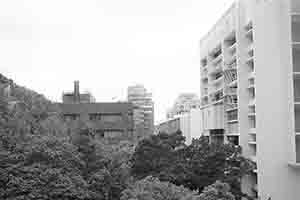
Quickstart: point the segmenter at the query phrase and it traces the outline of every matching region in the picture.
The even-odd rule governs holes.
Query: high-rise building
[[[134,115],[135,131],[138,135],[142,136],[143,135],[149,135],[153,134],[154,130],[154,103],[152,100],[152,94],[148,92],[144,86],[137,84],[139,85],[129,86],[127,92],[127,100],[135,106],[134,111]]]
[[[257,169],[253,171],[252,175],[243,178],[242,185],[243,191],[262,200],[294,200],[300,198],[300,74],[300,0],[240,0],[235,2],[209,32],[200,40],[201,72],[201,91],[202,131],[204,135],[209,137],[212,142],[230,142],[241,145],[243,155],[256,163]]]
[[[185,113],[189,113],[191,109],[195,109],[200,108],[200,100],[198,96],[196,94],[192,93],[181,93],[176,99],[172,108],[168,110],[167,114],[167,118],[172,118],[177,115],[180,115]]]

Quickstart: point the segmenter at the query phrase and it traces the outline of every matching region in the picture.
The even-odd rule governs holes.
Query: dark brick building
[[[81,98],[87,96],[80,94],[79,87],[79,82],[75,80],[74,85],[74,92],[67,94],[63,94],[63,103],[59,104],[61,110],[65,120],[70,128],[76,127],[75,128],[87,126],[93,132],[96,139],[104,138],[113,140],[116,139],[118,140],[123,139],[134,139],[134,126],[133,111],[133,107],[132,103],[126,102],[109,102],[105,103],[99,102],[99,103],[90,101],[89,98]]]

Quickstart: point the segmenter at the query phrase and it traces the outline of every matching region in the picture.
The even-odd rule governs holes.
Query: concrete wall
[[[202,111],[199,109],[192,109],[190,112],[190,133],[191,139],[195,138],[199,138],[202,134],[203,133],[202,130],[203,130],[202,125]]]
[[[180,129],[182,132],[182,133],[186,138],[186,143],[187,145],[191,144],[191,140],[192,140],[191,136],[190,127],[190,121],[191,117],[189,113],[187,113],[180,116]]]
[[[255,25],[256,61],[256,81],[257,89],[256,93],[257,119],[257,140],[258,146],[257,151],[258,163],[258,177],[259,195],[262,199],[266,199],[270,197],[274,200],[295,200],[300,198],[300,171],[293,168],[288,165],[289,162],[295,160],[295,139],[294,124],[293,75],[291,41],[291,35],[290,0],[274,0],[272,1],[259,1],[255,5]]]

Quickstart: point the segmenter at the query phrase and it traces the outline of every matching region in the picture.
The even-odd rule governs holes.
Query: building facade
[[[181,130],[180,123],[180,118],[178,117],[173,117],[175,118],[164,120],[166,121],[162,121],[155,126],[156,134],[161,133],[165,133],[170,134],[174,133],[179,130]]]
[[[244,178],[242,186],[243,190],[249,194],[260,199],[284,200],[292,200],[299,199],[300,193],[300,102],[300,25],[300,0],[238,0],[232,6],[213,27],[200,41],[201,73],[201,131],[204,135],[209,136],[212,142],[231,142],[241,145],[243,155],[256,163],[257,169],[250,175]]]
[[[189,113],[191,109],[201,108],[200,107],[200,101],[199,97],[196,94],[192,93],[182,93],[184,94],[180,94],[175,101],[174,104],[170,110],[168,110],[167,114],[167,118],[172,118],[177,115],[180,115],[185,113]]]
[[[105,139],[105,141],[118,141],[126,139],[134,139],[134,122],[133,115],[134,107],[132,103],[124,102],[95,102],[95,98],[89,93],[80,93],[79,86],[79,82],[75,80],[74,85],[74,91],[67,93],[63,93],[63,102],[58,105],[66,122],[70,129],[75,128],[87,128],[93,131],[95,139]]]
[[[137,134],[141,136],[150,135],[154,133],[154,103],[152,99],[152,94],[148,92],[147,92],[146,88],[142,85],[136,85],[128,87],[127,94],[127,100],[134,105],[134,116],[135,130]]]
[[[200,137],[202,134],[201,129],[201,123],[202,117],[201,113],[202,113],[200,109],[191,109],[190,112],[184,113],[180,115],[176,115],[175,117],[171,118],[168,119],[156,125],[156,133],[163,132],[169,134],[174,133],[179,130],[182,132],[183,136],[185,136],[186,140],[186,144],[188,145],[192,143],[192,139],[196,139]]]
[[[104,138],[105,139],[115,140],[117,141],[125,139],[133,139],[134,134],[133,111],[133,107],[131,103],[121,102],[119,103],[77,103],[67,104],[65,103],[59,104],[60,109],[64,117],[64,119],[70,128],[76,128],[80,126],[88,128],[94,133],[95,138],[100,140]]]

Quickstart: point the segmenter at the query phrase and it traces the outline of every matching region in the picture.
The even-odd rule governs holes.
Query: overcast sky
[[[114,96],[119,100],[125,100],[127,86],[138,83],[142,83],[152,92],[155,103],[155,122],[165,118],[165,112],[173,103],[178,94],[185,92],[193,92],[199,95],[200,89],[200,70],[199,41],[209,30],[234,0],[50,0],[0,0],[0,72],[12,79],[18,84],[28,87],[41,93],[52,100],[61,101],[61,91],[72,90],[74,80],[79,80],[81,89],[87,89],[91,91],[98,101],[111,101]]]

